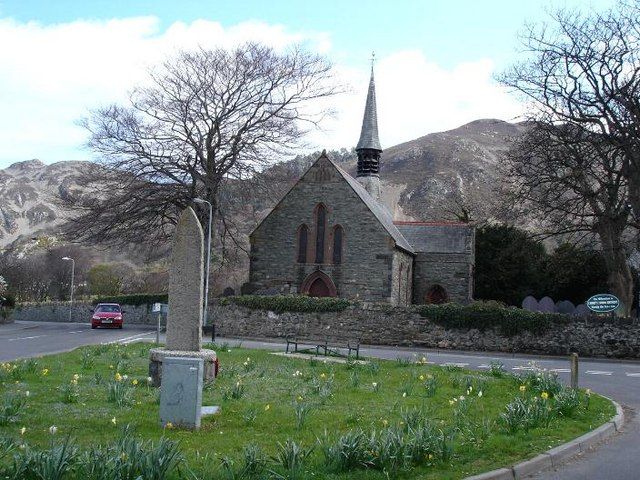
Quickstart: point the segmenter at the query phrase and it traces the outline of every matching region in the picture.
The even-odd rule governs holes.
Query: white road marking
[[[67,332],[69,334],[73,334],[82,333],[86,331],[87,330],[83,330],[79,331],[75,331]]]
[[[585,372],[585,374],[594,375],[602,375],[611,376],[613,373],[614,372],[606,371],[589,370]]]
[[[141,339],[142,337],[150,335],[155,334],[155,332],[149,332],[147,333],[140,334],[132,336],[123,338],[125,339],[120,339],[118,342],[125,345],[128,344],[133,343]]]
[[[469,365],[469,363],[459,363],[448,362],[440,364],[443,366],[451,366],[460,367],[464,367]]]
[[[635,373],[625,372],[626,376],[631,377],[640,377],[640,373]]]
[[[530,366],[516,366],[511,368],[513,369],[511,370],[521,370],[532,371],[536,370],[536,367]]]
[[[554,369],[550,369],[551,372],[562,373],[570,373],[571,370],[570,369],[562,368],[558,368]]]
[[[48,335],[35,335],[37,336],[31,336],[23,337],[11,338],[7,340],[9,341],[25,340],[34,339],[47,336]]]
[[[484,364],[480,365],[476,368],[488,369],[492,368],[488,365]]]

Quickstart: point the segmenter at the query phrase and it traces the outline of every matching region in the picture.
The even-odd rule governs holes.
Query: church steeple
[[[378,133],[375,86],[373,64],[374,59],[372,57],[371,74],[360,136],[356,149],[358,160],[356,177],[372,197],[379,201],[380,193],[379,167],[380,157],[382,151],[379,140]]]

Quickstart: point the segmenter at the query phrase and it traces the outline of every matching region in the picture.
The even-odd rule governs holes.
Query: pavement
[[[555,469],[537,474],[527,478],[542,480],[640,480],[640,423],[636,414],[640,406],[640,361],[613,361],[605,359],[580,359],[579,382],[580,386],[614,399],[623,406],[627,420],[621,432],[591,451],[584,453]],[[18,322],[14,324],[0,325],[0,361],[5,361],[67,351],[83,345],[113,342],[124,343],[155,340],[155,330],[148,326],[125,325],[125,329],[91,329],[89,324],[40,322]],[[360,349],[361,355],[394,360],[399,357],[426,356],[428,361],[442,365],[456,365],[466,368],[480,370],[487,369],[492,359],[501,361],[507,370],[517,373],[531,368],[531,362],[535,362],[538,366],[556,371],[561,379],[569,383],[569,362],[567,358],[542,357],[527,355],[511,355],[476,352],[455,352],[423,349],[364,346]],[[218,343],[240,344],[247,348],[272,349],[284,349],[284,344],[277,341],[263,341],[217,338]]]

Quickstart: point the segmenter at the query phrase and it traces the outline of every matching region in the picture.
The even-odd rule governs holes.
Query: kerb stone
[[[199,351],[202,337],[204,268],[204,237],[201,225],[195,213],[192,208],[187,207],[181,215],[176,228],[172,252],[170,272],[166,349],[181,351]]]

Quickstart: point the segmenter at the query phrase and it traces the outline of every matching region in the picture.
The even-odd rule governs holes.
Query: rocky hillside
[[[27,238],[44,233],[51,233],[64,219],[66,214],[57,204],[57,199],[66,196],[73,190],[77,188],[76,181],[82,167],[86,162],[69,161],[46,165],[38,159],[15,163],[0,172],[0,246],[8,245],[20,237]]]
[[[402,144],[387,148],[383,154],[381,170],[385,201],[398,219],[432,220],[437,219],[455,219],[464,207],[475,221],[490,217],[493,202],[492,187],[496,182],[496,171],[500,156],[508,147],[509,140],[523,130],[524,126],[497,120],[478,120],[453,130],[431,134]],[[25,239],[44,233],[54,233],[67,214],[58,207],[56,199],[78,188],[75,182],[85,162],[61,162],[47,166],[37,159],[13,164],[0,172],[0,248],[20,238]],[[311,154],[273,167],[264,173],[271,187],[267,194],[257,194],[245,204],[254,206],[236,214],[245,217],[243,230],[250,231],[257,220],[264,215],[319,154]],[[353,151],[344,149],[329,154],[347,170],[355,176],[356,158]]]

